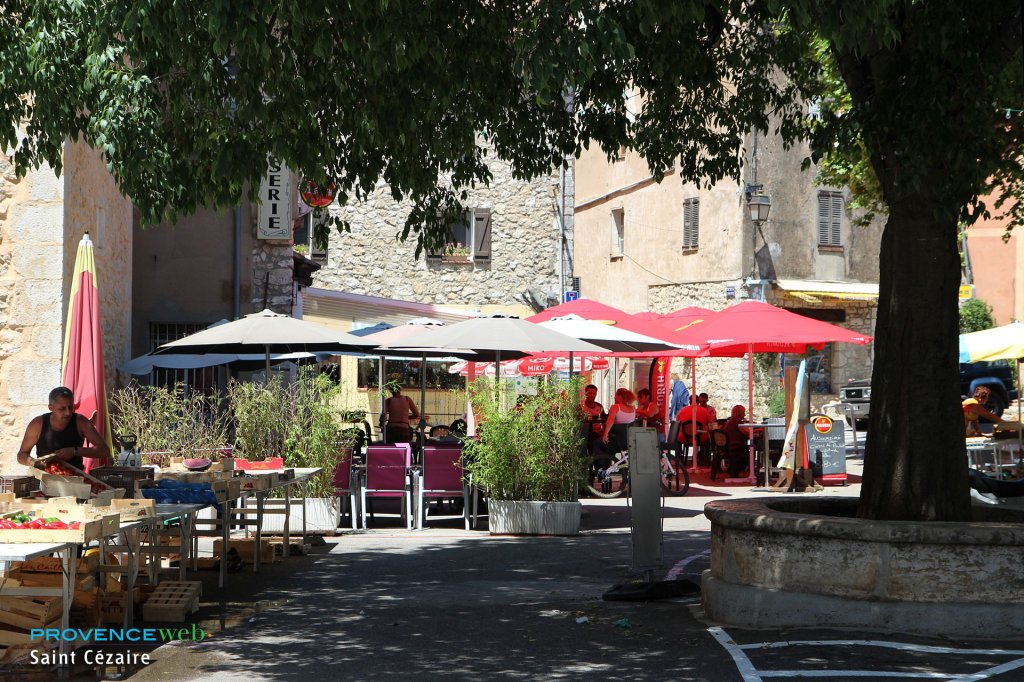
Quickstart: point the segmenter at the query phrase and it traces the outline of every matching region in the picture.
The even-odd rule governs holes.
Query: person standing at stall
[[[107,461],[111,456],[108,445],[92,423],[85,416],[74,411],[74,394],[69,388],[61,386],[52,390],[49,395],[49,412],[34,418],[28,424],[17,458],[19,463],[26,466],[33,466],[32,449],[36,449],[36,459],[52,455],[51,460],[63,461],[80,470],[84,468],[84,458],[97,458]],[[92,444],[89,448],[84,445],[87,441]]]
[[[409,397],[402,394],[400,388],[396,387],[393,394],[385,401],[385,413],[387,417],[385,429],[385,442],[390,443],[408,443],[412,441],[413,430],[410,420],[419,420],[420,414],[413,400]]]

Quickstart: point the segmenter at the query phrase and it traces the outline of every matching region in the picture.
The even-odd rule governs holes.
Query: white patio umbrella
[[[245,354],[262,351],[265,359],[268,379],[271,353],[326,352],[338,354],[365,352],[370,346],[361,338],[268,310],[264,310],[234,321],[207,329],[161,346],[152,354],[175,353],[194,353],[198,354],[221,353]]]
[[[421,333],[382,347],[397,350],[448,350],[452,352],[469,351],[500,363],[503,355],[507,359],[537,352],[579,352],[595,354],[607,354],[607,349],[572,337],[552,329],[511,316],[494,315],[476,318],[457,323],[432,332]]]
[[[402,325],[396,326],[363,336],[364,341],[375,346],[385,347],[392,343],[400,342],[407,338],[425,333],[431,333],[445,326],[443,322],[427,318],[415,318]],[[420,401],[421,417],[420,421],[421,435],[425,421],[422,415],[425,408],[426,394],[426,357],[451,357],[451,351],[433,351],[421,350],[415,354],[420,355],[421,363],[421,390]],[[385,356],[396,356],[393,351],[385,351],[380,354],[379,378],[381,421],[383,423],[384,405],[384,368]]]

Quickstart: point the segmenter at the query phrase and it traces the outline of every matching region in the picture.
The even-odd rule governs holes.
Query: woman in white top
[[[608,413],[602,438],[603,443],[608,444],[610,436],[614,434],[616,442],[613,448],[608,452],[616,452],[625,449],[625,427],[635,421],[637,417],[636,409],[634,404],[636,399],[634,394],[628,388],[619,388],[616,392],[614,398],[615,402]]]

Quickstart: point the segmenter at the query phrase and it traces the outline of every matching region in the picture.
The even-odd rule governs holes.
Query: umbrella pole
[[[574,375],[574,368],[573,363],[574,355],[572,351],[570,351],[568,356],[569,362],[569,379],[571,383]],[[582,370],[582,365],[581,369]]]
[[[694,407],[691,411],[691,426],[692,440],[691,447],[692,467],[691,471],[695,473],[698,469],[698,459],[697,455],[698,441],[696,412]],[[697,405],[696,363],[695,365],[695,358],[691,358],[691,377],[692,389],[690,399],[690,405]]]
[[[270,381],[270,356],[269,345],[265,347],[265,356],[266,378],[266,383],[269,387]]]
[[[753,357],[752,344],[748,344],[748,422],[754,424],[754,390]],[[752,484],[756,483],[755,466],[755,450],[753,434],[753,429],[751,429],[749,440],[749,482]]]
[[[384,392],[385,390],[385,368],[386,356],[379,356],[378,373],[379,402],[380,406],[378,423],[381,441],[384,441],[385,429],[385,420],[386,400]]]
[[[419,423],[421,454],[425,443],[426,409],[425,405],[426,395],[426,355],[424,352],[421,357],[421,387],[420,418]]]

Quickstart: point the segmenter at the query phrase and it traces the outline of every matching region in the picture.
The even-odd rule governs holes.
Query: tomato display
[[[50,462],[45,465],[45,471],[50,474],[68,477],[73,476],[81,476],[81,473],[60,462]],[[105,491],[109,488],[101,482],[85,479],[91,486],[91,493],[95,495]]]

